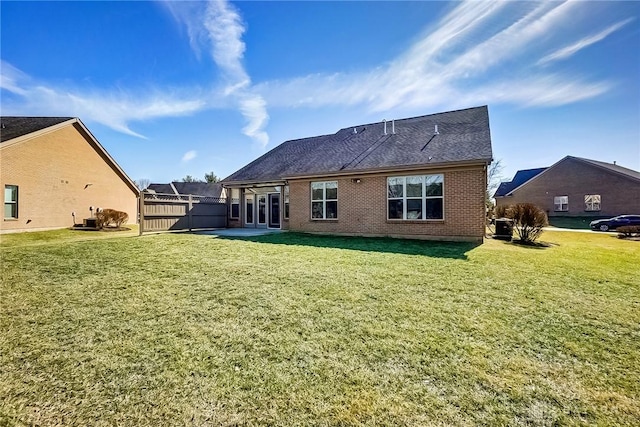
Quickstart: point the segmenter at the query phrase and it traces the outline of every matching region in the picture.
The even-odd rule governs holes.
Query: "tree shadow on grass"
[[[544,249],[548,249],[552,247],[556,247],[560,245],[559,244],[541,241],[529,242],[524,242],[518,239],[514,239],[510,241],[503,241],[503,244],[516,246],[528,249],[537,249],[539,250]],[[501,240],[503,239],[498,239],[494,237],[497,240]]]
[[[458,259],[466,260],[468,252],[482,243],[476,242],[446,242],[387,238],[319,235],[291,232],[254,236],[218,236],[218,238],[228,240],[237,240],[271,244],[343,249],[370,252],[387,253]]]

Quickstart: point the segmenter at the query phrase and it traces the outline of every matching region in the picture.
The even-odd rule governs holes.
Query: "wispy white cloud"
[[[95,121],[123,133],[142,138],[146,138],[129,127],[131,122],[167,117],[183,116],[196,112],[212,104],[211,99],[207,100],[186,90],[182,93],[172,93],[152,89],[145,92],[128,92],[120,90],[111,91],[101,90],[57,87],[36,81],[10,64],[2,62],[2,71],[1,88],[10,93],[3,97],[2,115],[52,115],[81,117],[85,121]]]
[[[334,105],[361,105],[373,112],[402,108],[458,107],[486,103],[509,103],[526,106],[540,106],[563,105],[601,95],[614,85],[610,82],[589,82],[574,75],[551,74],[532,69],[536,59],[533,53],[553,42],[551,35],[570,24],[575,18],[576,9],[589,6],[579,2],[548,2],[534,3],[482,2],[469,1],[458,4],[403,53],[384,66],[363,72],[308,75],[287,80],[275,80],[262,83],[256,87],[272,107],[322,107]],[[618,29],[618,25],[608,28],[609,32]],[[599,34],[609,34],[606,30]]]
[[[243,133],[252,138],[264,148],[269,143],[269,137],[265,130],[269,117],[267,112],[266,103],[262,96],[254,92],[251,87],[251,81],[242,63],[245,50],[245,44],[241,39],[245,31],[245,27],[237,10],[228,1],[218,0],[209,2],[204,24],[209,33],[212,46],[212,56],[215,62],[223,72],[227,80],[225,95],[234,97],[238,100],[240,111],[247,121],[247,125],[243,129]]]
[[[28,79],[27,75],[15,67],[5,61],[0,60],[0,89],[3,89],[15,94],[24,96],[26,93],[26,91],[20,87],[19,81]]]
[[[584,38],[568,46],[562,48],[540,59],[537,63],[539,65],[543,65],[552,62],[569,58],[579,51],[604,39],[634,20],[634,18],[629,18],[610,26],[602,31]]]
[[[592,98],[607,92],[615,85],[609,81],[590,81],[584,77],[553,72],[550,67],[539,68],[536,64],[550,65],[602,40],[629,23],[632,19],[623,20],[558,50],[557,30],[574,24],[576,11],[590,7],[586,2],[487,2],[469,1],[458,3],[437,22],[432,25],[405,51],[389,62],[368,70],[350,73],[314,74],[283,80],[272,80],[254,84],[243,63],[246,48],[243,37],[247,29],[237,8],[225,0],[212,0],[208,2],[162,2],[179,23],[186,28],[192,49],[199,56],[206,52],[217,67],[217,73],[199,88],[181,88],[168,91],[157,88],[141,89],[100,89],[63,86],[37,80],[5,62],[1,62],[2,113],[10,114],[74,115],[101,123],[126,134],[144,137],[130,128],[133,122],[157,118],[187,115],[210,108],[235,108],[247,122],[241,131],[264,148],[268,143],[268,107],[295,107],[357,106],[376,112],[397,109],[453,108],[486,103],[507,103],[524,106],[557,106]],[[538,60],[535,52],[553,52]]]
[[[197,156],[197,152],[194,150],[190,150],[185,153],[182,158],[182,162],[185,163],[190,161],[196,158]]]
[[[263,97],[253,89],[251,79],[243,64],[244,55],[246,47],[243,38],[246,27],[237,9],[226,0],[212,0],[206,3],[176,2],[168,2],[164,3],[173,15],[175,19],[184,24],[190,36],[191,45],[196,54],[200,53],[204,46],[210,49],[211,57],[221,73],[224,81],[224,88],[221,95],[228,98],[239,110],[247,122],[242,132],[264,147],[268,144],[269,137],[265,129],[269,119],[267,111],[267,104]]]

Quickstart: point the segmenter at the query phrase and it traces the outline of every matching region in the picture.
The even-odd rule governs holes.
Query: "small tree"
[[[134,181],[135,184],[138,188],[141,191],[145,190],[150,184],[150,180],[145,178],[141,178]]]
[[[205,173],[204,177],[206,182],[209,183],[216,183],[220,181],[220,178],[216,176],[214,172],[213,171],[209,173]]]
[[[502,159],[500,159],[491,163],[487,169],[487,181],[486,198],[486,203],[488,207],[495,205],[492,200],[493,195],[499,186],[503,178],[502,172],[504,168],[502,163]]]
[[[548,225],[548,219],[545,211],[533,204],[529,203],[518,203],[507,208],[505,212],[505,216],[513,220],[516,233],[519,237],[521,242],[526,243],[532,243],[540,237],[544,227]]]
[[[204,181],[198,178],[196,178],[190,175],[188,175],[181,179],[182,182],[204,182]]]

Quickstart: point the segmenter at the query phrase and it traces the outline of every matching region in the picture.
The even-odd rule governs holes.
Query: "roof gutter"
[[[490,158],[472,161],[444,162],[407,166],[391,167],[343,171],[329,172],[322,172],[311,174],[292,175],[283,177],[286,180],[304,179],[324,177],[345,176],[386,173],[408,172],[429,169],[447,169],[453,167],[482,166],[486,166],[491,163],[492,159]]]
[[[251,181],[236,181],[220,182],[224,188],[250,187],[255,188],[265,187],[269,187],[283,185],[287,184],[286,180],[280,180],[258,181],[253,180]]]

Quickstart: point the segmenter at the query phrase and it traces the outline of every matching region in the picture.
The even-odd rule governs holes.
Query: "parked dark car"
[[[624,226],[640,226],[640,215],[622,215],[611,218],[596,220],[591,222],[590,225],[591,229],[597,231],[605,231],[614,230],[617,228]]]

